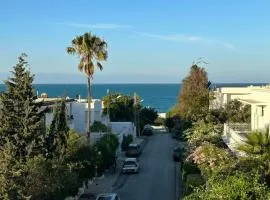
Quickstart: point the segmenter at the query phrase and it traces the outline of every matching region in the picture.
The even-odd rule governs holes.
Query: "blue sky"
[[[32,72],[36,74],[36,83],[73,83],[85,82],[84,76],[77,71],[77,58],[67,55],[65,50],[74,36],[90,31],[103,38],[108,42],[109,57],[102,72],[96,71],[93,83],[159,83],[179,83],[188,72],[190,64],[201,57],[210,64],[204,65],[212,82],[269,82],[270,66],[270,28],[269,24],[270,18],[270,1],[264,0],[257,1],[231,0],[222,1],[210,0],[141,0],[131,1],[123,0],[105,1],[79,0],[75,1],[71,0],[40,0],[16,1],[10,0],[1,2],[0,11],[0,53],[1,57],[0,68],[0,79],[6,78],[7,73],[16,62],[16,58],[22,51],[29,55],[29,61]]]

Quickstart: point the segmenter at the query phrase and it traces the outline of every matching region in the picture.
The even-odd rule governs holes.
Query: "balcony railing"
[[[225,122],[224,126],[224,130],[223,139],[230,149],[237,154],[241,153],[237,150],[238,146],[244,143],[245,143],[246,137],[245,137],[251,130],[251,124],[247,123],[234,123],[226,124]]]
[[[251,130],[251,124],[249,123],[228,123],[227,125],[229,128],[234,130],[234,131],[246,133],[246,132],[250,132]]]

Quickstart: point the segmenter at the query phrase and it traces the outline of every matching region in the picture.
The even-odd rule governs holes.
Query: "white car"
[[[122,172],[123,173],[138,173],[140,169],[140,165],[137,159],[138,158],[126,158],[123,165]]]
[[[105,194],[101,194],[97,196],[96,200],[120,200],[120,199],[116,193],[107,193]]]

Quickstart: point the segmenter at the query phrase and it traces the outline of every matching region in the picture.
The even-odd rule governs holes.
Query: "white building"
[[[224,87],[218,88],[214,91],[214,95],[215,99],[211,102],[210,107],[216,109],[222,107],[232,100],[242,98],[250,94],[251,94],[251,89],[254,87],[250,86],[248,87]]]
[[[245,135],[249,133],[254,130],[263,130],[270,125],[270,86],[264,86],[260,87],[248,86],[250,87],[234,88],[218,88],[215,92],[216,99],[212,103],[212,107],[218,108],[223,106],[231,100],[235,99],[247,105],[251,105],[251,119],[250,123],[243,124],[245,123],[224,124],[224,132],[223,139],[232,150],[237,152],[236,147],[245,141]]]
[[[82,99],[78,100],[72,99],[66,99],[66,112],[67,118],[66,116],[68,126],[72,129],[81,134],[85,134],[86,130],[88,111],[88,105],[87,100]],[[102,115],[102,104],[101,100],[97,99],[92,99],[91,106],[91,123],[92,125],[94,121],[98,121],[104,124],[108,123],[108,122],[106,117]],[[53,119],[54,111],[57,101],[58,103],[61,99],[59,98],[39,98],[38,101],[42,101],[44,105],[43,108],[48,107],[48,110],[45,115],[46,120],[46,126],[50,125]]]
[[[66,115],[67,123],[70,128],[74,130],[78,133],[84,135],[86,132],[87,121],[88,111],[88,104],[86,99],[66,99]],[[136,128],[132,122],[110,122],[107,116],[102,114],[103,108],[103,104],[101,100],[97,99],[92,99],[91,106],[91,125],[94,121],[98,121],[110,127],[113,133],[117,135],[120,143],[122,143],[123,135],[133,134],[133,138],[136,138]],[[61,101],[61,98],[40,98],[37,100],[43,102],[43,109],[47,108],[49,110],[45,114],[45,119],[47,128],[52,122],[54,114],[54,110],[57,102]],[[91,137],[90,140],[94,142],[98,140],[104,133],[91,133]]]

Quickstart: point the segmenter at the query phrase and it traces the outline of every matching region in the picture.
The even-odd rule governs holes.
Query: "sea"
[[[143,106],[149,106],[154,108],[161,113],[166,112],[176,103],[179,92],[182,84],[92,84],[91,89],[92,98],[99,99],[106,95],[107,91],[120,93],[128,95],[134,95],[135,92],[140,97],[142,101]],[[35,91],[40,95],[42,93],[47,93],[49,97],[60,97],[67,96],[71,98],[75,98],[77,94],[80,95],[82,99],[87,97],[87,84],[34,84]],[[252,85],[257,86],[266,84],[262,83],[219,83],[217,84],[213,84],[214,87],[242,87]],[[6,87],[2,84],[0,84],[0,91],[4,91]]]

